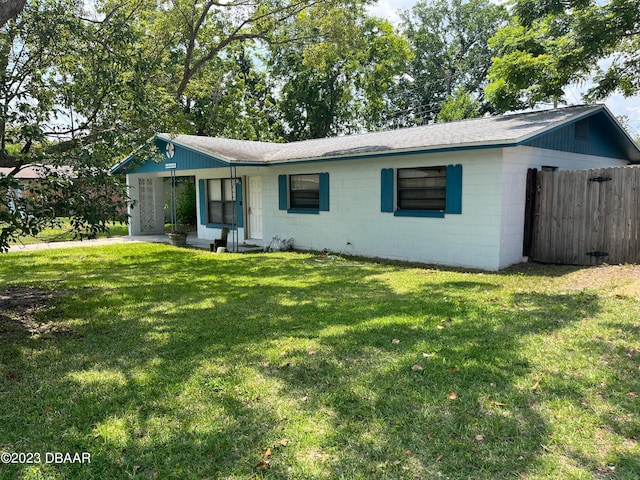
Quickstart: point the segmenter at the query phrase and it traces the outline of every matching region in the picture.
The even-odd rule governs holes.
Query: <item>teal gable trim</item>
[[[236,193],[237,223],[237,228],[244,228],[243,201],[243,193],[242,184],[239,180],[236,184]]]
[[[589,155],[599,156],[624,160],[628,160],[628,155],[623,149],[620,142],[616,140],[619,133],[617,127],[608,119],[604,113],[599,113],[534,137],[522,143],[524,145],[539,148]],[[588,123],[586,129],[586,137],[576,136],[576,126],[580,121]]]
[[[330,201],[329,178],[329,173],[319,173],[319,211],[329,211]]]
[[[287,182],[287,175],[278,175],[278,190],[279,206],[279,210],[287,210],[288,205]]]
[[[395,173],[393,168],[386,168],[381,170],[381,212],[394,212],[394,177]]]
[[[448,165],[446,172],[446,188],[445,213],[450,214],[462,214],[462,165],[458,164],[459,165]]]
[[[207,217],[206,204],[207,200],[206,195],[206,184],[204,179],[200,179],[198,182],[199,190],[199,199],[200,221],[200,225],[206,225],[207,221]]]
[[[157,138],[155,142],[162,155],[156,158],[150,158],[146,159],[134,158],[125,166],[127,174],[150,173],[169,171],[166,164],[176,164],[175,171],[179,171],[214,168],[228,167],[228,163],[210,156],[175,144],[175,150],[174,157],[169,159],[165,152],[167,142]]]

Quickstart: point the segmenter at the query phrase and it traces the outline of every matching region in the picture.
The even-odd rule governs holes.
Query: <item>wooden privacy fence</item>
[[[640,167],[618,167],[577,171],[529,171],[527,194],[527,220],[525,230],[525,252],[532,260],[551,263],[587,265],[630,263],[640,263]]]

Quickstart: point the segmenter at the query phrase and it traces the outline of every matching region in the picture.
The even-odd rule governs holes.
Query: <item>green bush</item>
[[[190,183],[179,190],[176,202],[176,219],[178,224],[185,225],[195,225],[197,216],[196,207],[196,190],[194,184]]]

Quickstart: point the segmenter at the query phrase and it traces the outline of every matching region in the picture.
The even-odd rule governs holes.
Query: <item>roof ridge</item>
[[[474,122],[505,118],[510,119],[520,116],[528,116],[538,114],[546,114],[579,108],[588,109],[598,109],[604,107],[604,104],[585,104],[587,103],[553,108],[526,111],[510,112],[480,117],[457,120],[449,122],[437,122],[421,125],[417,125],[399,128],[392,128],[379,130],[360,132],[349,134],[306,139],[287,142],[279,142],[256,140],[239,139],[230,137],[187,134],[157,133],[158,136],[173,138],[180,136],[202,139],[215,139],[225,141],[242,142],[262,145],[279,146],[283,148],[287,145],[315,142],[320,142],[326,140],[360,137],[390,132],[407,131],[413,131],[417,129],[426,129],[430,127],[457,124],[467,122]]]

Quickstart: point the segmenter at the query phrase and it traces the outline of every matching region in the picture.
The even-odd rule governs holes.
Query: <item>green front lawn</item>
[[[440,479],[568,479],[637,479],[640,475],[640,272],[638,267],[580,268],[528,266],[498,274],[456,272],[301,254],[215,254],[160,245],[131,244],[100,247],[13,253],[0,256],[0,452],[40,454],[40,464],[0,464],[0,479]],[[90,463],[45,463],[47,452],[91,454]]]

